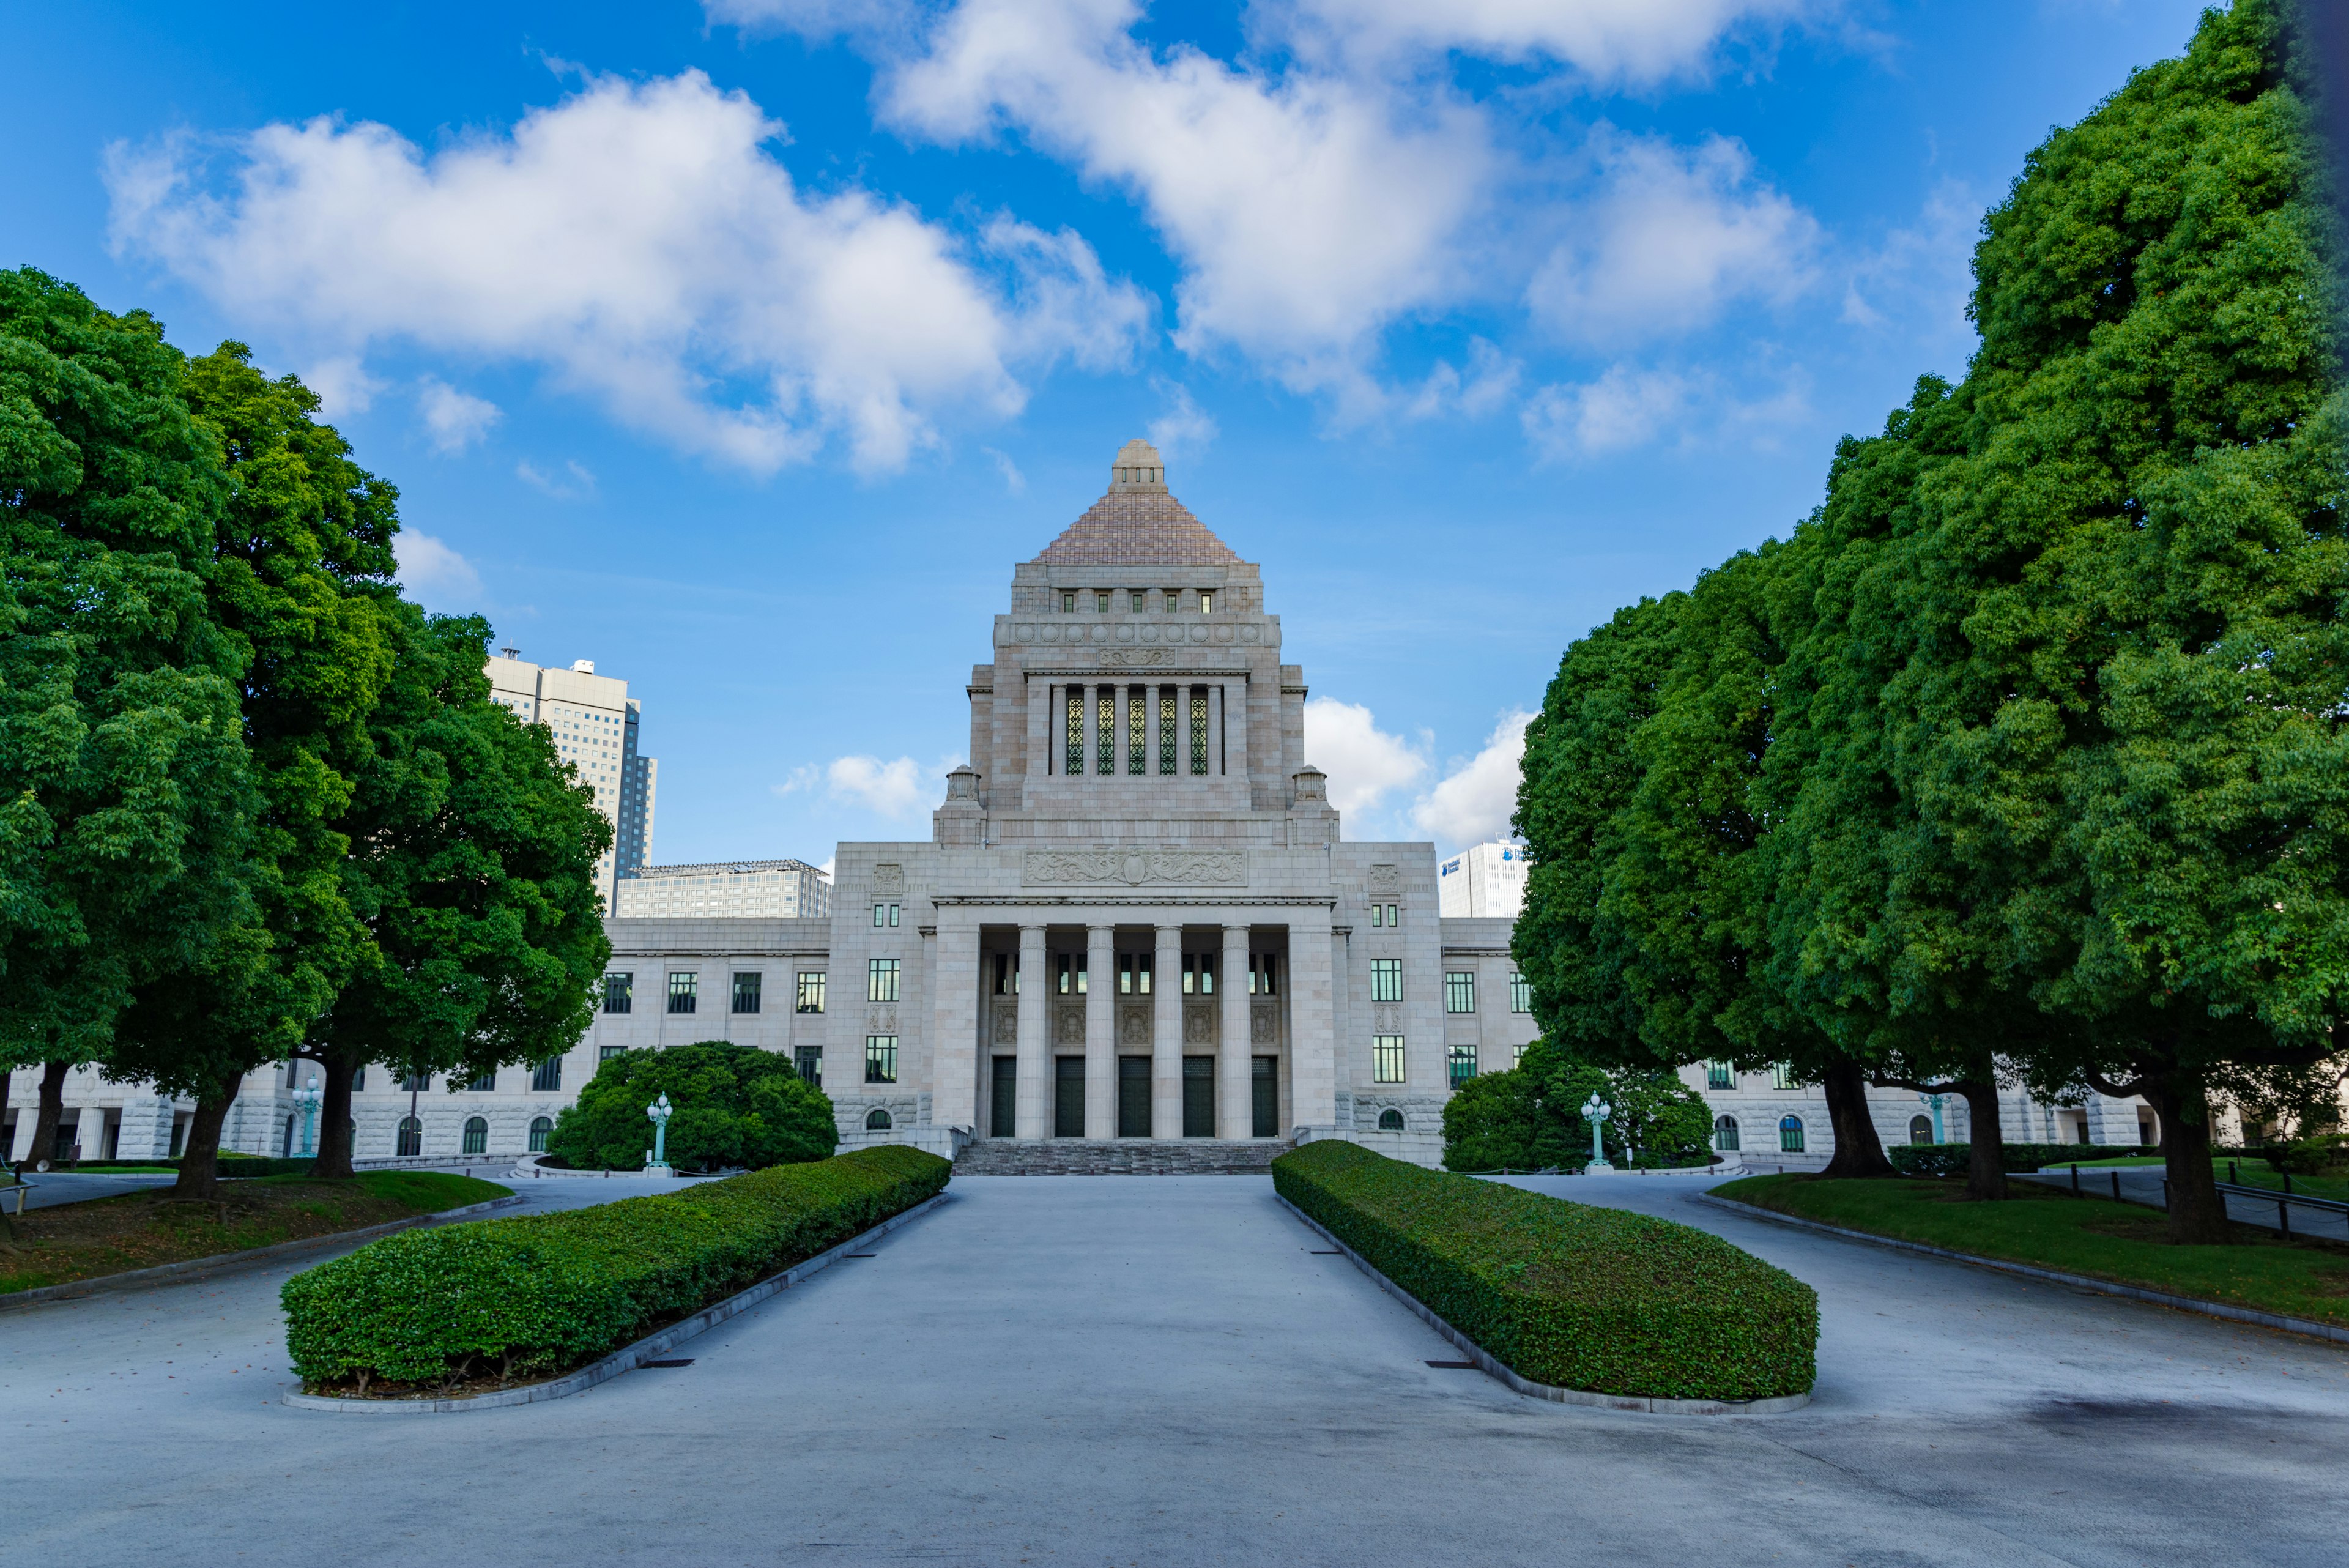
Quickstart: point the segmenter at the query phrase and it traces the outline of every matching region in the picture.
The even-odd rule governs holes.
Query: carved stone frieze
[[[1083,1044],[1085,1037],[1085,1017],[1081,1008],[1071,1007],[1059,1010],[1055,1021],[1055,1033],[1058,1042],[1066,1044]]]
[[[1131,647],[1103,648],[1099,654],[1099,663],[1104,667],[1131,668],[1168,666],[1176,663],[1178,656],[1174,650],[1164,648]]]
[[[1382,864],[1370,866],[1367,877],[1367,886],[1374,892],[1400,891],[1401,878],[1398,866]]]
[[[1402,1027],[1401,1006],[1395,1003],[1376,1003],[1373,1007],[1374,1033],[1392,1034],[1401,1033]]]
[[[1206,1044],[1215,1043],[1215,1015],[1212,1007],[1195,1005],[1185,1009],[1184,1023],[1184,1040],[1186,1044]]]
[[[1260,1004],[1252,1009],[1251,1024],[1251,1040],[1254,1044],[1272,1044],[1278,1043],[1279,1031],[1277,1004]]]
[[[1015,1002],[1002,1002],[997,1004],[993,1012],[992,1039],[999,1043],[1015,1043],[1018,1035],[1018,1010]]]
[[[905,877],[902,865],[895,863],[883,863],[874,866],[873,885],[875,892],[881,894],[902,894],[905,887]]]
[[[1119,1026],[1121,1042],[1127,1044],[1149,1044],[1152,1040],[1152,1023],[1150,1009],[1138,1006],[1130,1006],[1123,1011]]]
[[[871,1007],[868,1012],[868,1033],[878,1034],[894,1034],[897,1033],[897,1012],[894,1004]]]
[[[1024,857],[1023,886],[1123,884],[1241,885],[1247,879],[1247,856],[1245,850],[1210,851],[1133,847],[1100,850],[1029,850]]]

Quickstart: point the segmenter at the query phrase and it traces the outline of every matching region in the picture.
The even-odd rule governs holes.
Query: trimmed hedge
[[[819,1162],[771,1168],[657,1197],[638,1198],[569,1211],[472,1222],[395,1234],[289,1279],[282,1292],[291,1363],[312,1391],[387,1383],[434,1385],[493,1372],[502,1376],[554,1375],[590,1361],[850,1238],[945,1189],[952,1168],[947,1160],[903,1146],[880,1146]]]
[[[2157,1155],[2162,1151],[2153,1147],[2048,1143],[2007,1143],[2002,1145],[2003,1170],[2012,1174],[2034,1172],[2048,1165]],[[1923,1177],[1964,1177],[1971,1167],[1971,1145],[1962,1142],[1930,1145],[1896,1145],[1887,1148],[1888,1157],[1894,1168],[1905,1175]]]
[[[1816,1293],[1790,1275],[1703,1231],[1629,1211],[1590,1207],[1474,1178],[1428,1170],[1337,1139],[1311,1142],[1271,1163],[1276,1189],[1407,1292],[1522,1376],[1549,1385],[1615,1395],[1742,1401],[1799,1394],[1814,1385],[1819,1318]]]

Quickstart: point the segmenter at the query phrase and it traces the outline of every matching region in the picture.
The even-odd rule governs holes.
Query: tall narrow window
[[[1251,993],[1269,995],[1277,993],[1277,955],[1269,953],[1251,954],[1250,964],[1249,989]]]
[[[536,1064],[533,1070],[531,1086],[533,1092],[559,1092],[561,1088],[561,1070],[563,1058],[559,1055],[549,1057]]]
[[[794,1066],[801,1077],[813,1086],[822,1088],[822,1047],[802,1045],[794,1048]]]
[[[1185,994],[1213,994],[1215,991],[1216,955],[1212,953],[1185,954],[1182,990]]]
[[[1195,775],[1207,774],[1207,699],[1204,689],[1194,688],[1190,696],[1190,741],[1191,746],[1190,773]]]
[[[1101,614],[1109,614],[1111,606],[1111,594],[1106,591],[1098,591],[1095,595],[1095,612]]]
[[[1176,773],[1177,739],[1179,723],[1175,691],[1173,687],[1162,687],[1159,691],[1159,774],[1169,777]]]
[[[1446,1012],[1453,1013],[1472,1013],[1475,1012],[1475,977],[1474,971],[1449,971],[1445,977]]]
[[[1067,689],[1065,731],[1066,755],[1064,772],[1068,776],[1080,776],[1085,774],[1085,725],[1083,688],[1072,686]]]
[[[1119,991],[1121,994],[1152,995],[1152,973],[1153,955],[1147,952],[1121,954],[1119,964]]]
[[[1117,732],[1116,691],[1115,687],[1102,686],[1097,691],[1097,772],[1102,775],[1116,773]]]
[[[895,959],[871,959],[868,967],[868,1002],[895,1002],[899,1000],[899,961]]]
[[[897,1080],[897,1054],[898,1038],[894,1035],[877,1035],[865,1037],[865,1079],[866,1084],[895,1084]]]
[[[1531,1009],[1531,988],[1529,981],[1521,973],[1513,973],[1510,977],[1510,1011],[1514,1013],[1529,1013]]]
[[[1371,1001],[1378,1002],[1398,1002],[1402,1001],[1402,961],[1395,959],[1372,959],[1371,963]]]
[[[1075,595],[1073,591],[1064,591],[1061,596],[1061,609],[1063,614],[1075,614]]]
[[[1181,589],[1177,588],[1164,589],[1164,607],[1167,613],[1177,613],[1180,608]]]
[[[826,975],[824,971],[800,971],[797,976],[796,1011],[802,1013],[821,1013],[824,1012]]]
[[[1476,1045],[1472,1043],[1451,1044],[1447,1050],[1448,1080],[1451,1086],[1456,1088],[1476,1075]]]
[[[1385,907],[1381,904],[1373,904],[1371,910],[1373,928],[1383,927],[1385,923]]]
[[[689,971],[674,971],[668,974],[667,1010],[671,1014],[688,1014],[696,1012],[698,997],[698,973]]]
[[[1087,955],[1063,952],[1057,955],[1057,988],[1061,994],[1086,994],[1088,990]]]
[[[1735,1087],[1735,1073],[1731,1063],[1721,1061],[1711,1061],[1706,1064],[1706,1087],[1712,1090],[1729,1090]]]
[[[632,1008],[632,972],[611,972],[604,976],[605,987],[603,1011],[607,1013],[629,1013]]]
[[[1774,1089],[1784,1091],[1795,1089],[1799,1086],[1799,1082],[1790,1064],[1780,1063],[1772,1068]]]
[[[762,973],[753,972],[737,972],[732,976],[733,985],[731,1010],[735,1014],[759,1014],[761,1010],[762,988]]]
[[[1148,695],[1145,688],[1134,687],[1126,693],[1128,773],[1132,775],[1143,775],[1148,774]]]
[[[1373,1053],[1374,1082],[1400,1084],[1405,1081],[1404,1035],[1395,1034],[1373,1036]]]
[[[1211,591],[1202,590],[1199,595],[1200,611],[1203,615],[1213,614],[1215,596]]]
[[[1141,590],[1131,590],[1131,613],[1137,615],[1144,614],[1145,603],[1145,593]]]

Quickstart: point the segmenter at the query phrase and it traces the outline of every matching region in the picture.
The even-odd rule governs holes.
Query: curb
[[[281,1403],[295,1408],[345,1415],[391,1416],[459,1414],[541,1403],[581,1393],[618,1376],[802,1281],[848,1253],[947,1202],[950,1194],[941,1193],[829,1250],[733,1294],[691,1316],[642,1338],[580,1369],[551,1381],[475,1396],[431,1399],[371,1399],[304,1394],[294,1388],[281,1396]]]
[[[2349,1345],[2349,1328],[2162,1292],[1880,1235],[1777,1212],[1737,1200],[1701,1193],[1691,1195],[1692,1200],[1764,1220],[1892,1249],[1922,1253],[1999,1272],[2009,1272],[2101,1293],[2137,1300],[2188,1313],[2242,1323]]]
[[[43,1302],[68,1299],[188,1280],[316,1251],[326,1250],[346,1242],[369,1240],[408,1229],[464,1219],[522,1204],[524,1197],[515,1194],[497,1199],[359,1229],[212,1256],[0,1295],[0,1312]]]
[[[1810,1392],[1749,1401],[1731,1401],[1611,1395],[1543,1384],[1522,1376],[1437,1314],[1288,1200],[1275,1194],[1278,1201],[1300,1221],[1343,1253],[1358,1268],[1471,1357],[1483,1371],[1523,1396],[1565,1404],[1613,1410],[1670,1415],[1775,1415],[1799,1409],[1813,1402]]]

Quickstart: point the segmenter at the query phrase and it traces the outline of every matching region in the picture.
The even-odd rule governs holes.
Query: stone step
[[[1290,1147],[1287,1140],[1051,1138],[1048,1139],[984,1139],[968,1144],[955,1160],[957,1175],[1265,1174],[1272,1159]]]

